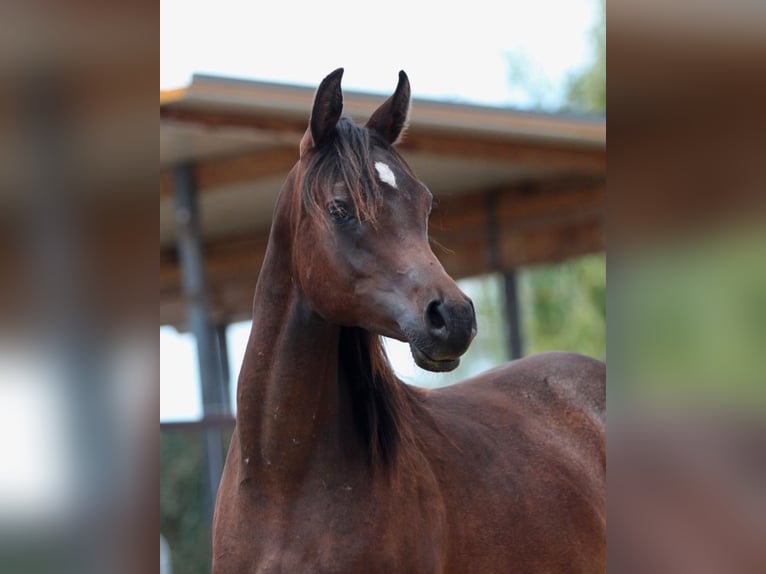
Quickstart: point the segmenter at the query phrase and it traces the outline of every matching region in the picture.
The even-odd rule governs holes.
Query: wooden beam
[[[267,244],[268,234],[258,234],[252,236],[229,238],[208,243],[204,246],[205,260],[205,269],[208,283],[211,322],[216,323],[226,323],[247,318],[251,314],[252,298]],[[160,324],[183,325],[183,313],[184,303],[180,288],[180,274],[176,255],[174,249],[168,249],[160,253]]]
[[[308,125],[308,109],[305,116],[289,119],[282,117],[269,117],[253,114],[240,114],[228,112],[217,112],[209,110],[189,109],[167,106],[160,106],[160,120],[169,120],[194,124],[198,124],[213,128],[219,128],[223,127],[255,129],[272,132],[294,132],[298,134],[305,132]]]
[[[247,282],[253,290],[266,252],[267,234],[259,234],[254,236],[230,238],[209,243],[204,247],[206,275],[211,281],[210,294],[211,300],[218,298],[220,294],[217,290],[222,284],[230,282],[234,284],[240,282]],[[178,298],[180,282],[180,272],[174,248],[161,252],[160,260],[160,298]]]
[[[204,189],[268,177],[288,172],[298,160],[299,154],[297,145],[293,146],[283,146],[256,152],[245,155],[201,163],[196,169],[197,183],[200,188]]]
[[[494,271],[504,271],[521,266],[562,261],[572,257],[603,251],[605,247],[603,217],[591,217],[586,219],[551,227],[529,228],[520,230],[500,225],[499,249],[500,255],[497,269],[492,267],[486,255],[489,251],[489,243],[487,235],[478,233],[454,235],[447,241],[439,241],[451,248],[448,252],[438,247],[433,249],[450,275],[457,278],[479,275]]]
[[[451,134],[421,130],[410,130],[400,147],[403,152],[424,153],[466,159],[490,160],[528,166],[540,166],[555,170],[564,170],[579,173],[587,173],[604,174],[606,169],[606,158],[605,149],[596,149],[571,145],[554,144],[533,140],[515,140],[475,136],[469,138],[462,134]]]
[[[251,114],[241,114],[182,108],[166,106],[160,106],[160,119],[202,125],[211,128],[220,128],[225,127],[236,128],[255,129],[264,131],[289,132],[297,133],[298,141],[308,126],[309,110],[306,111],[306,115],[292,119],[273,117],[267,117]]]
[[[485,208],[487,194],[493,194],[497,197],[496,206],[498,219],[507,224],[513,224],[517,226],[534,225],[546,219],[575,217],[579,213],[605,210],[606,194],[606,186],[604,177],[590,177],[586,178],[569,178],[515,185],[436,199],[437,205],[431,217],[430,226],[432,231],[437,230],[449,231],[464,228],[485,229],[488,224]]]
[[[193,166],[193,173],[197,187],[203,194],[205,190],[217,187],[264,178],[287,173],[298,160],[298,150],[297,146],[281,146],[234,156],[203,161]],[[169,196],[172,192],[172,183],[169,170],[163,170],[160,174],[160,197]]]

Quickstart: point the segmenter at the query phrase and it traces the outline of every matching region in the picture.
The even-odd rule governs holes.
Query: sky
[[[590,55],[588,32],[595,21],[597,3],[593,0],[539,0],[522,2],[517,0],[475,0],[450,6],[443,2],[394,0],[372,4],[335,0],[308,3],[225,0],[202,2],[183,0],[161,0],[161,49],[160,88],[167,89],[188,85],[193,72],[314,86],[335,67],[345,67],[344,88],[379,93],[391,92],[400,68],[409,73],[414,97],[467,101],[484,104],[522,106],[529,105],[529,95],[509,82],[508,55],[524,62],[530,74],[541,80],[554,98],[560,94],[566,75],[587,65]]]
[[[588,66],[592,53],[588,34],[595,22],[598,3],[593,0],[540,0],[523,2],[516,0],[474,0],[449,6],[445,2],[395,0],[364,5],[358,1],[330,0],[309,3],[283,2],[161,0],[160,90],[187,86],[194,72],[315,87],[333,69],[344,66],[343,88],[389,95],[396,84],[398,71],[403,68],[409,76],[414,97],[524,108],[537,104],[554,110],[562,101],[568,76]],[[160,421],[198,419],[202,413],[194,341],[168,327],[160,329],[161,367]],[[232,379],[236,380],[249,327],[246,323],[229,326],[228,337]],[[406,344],[390,344],[387,348],[394,368],[404,380],[416,379],[417,371]]]

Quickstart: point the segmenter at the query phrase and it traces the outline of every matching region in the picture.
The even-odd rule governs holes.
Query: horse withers
[[[454,369],[477,331],[473,305],[447,274],[429,247],[427,227],[432,195],[394,148],[408,123],[410,84],[402,71],[394,94],[361,126],[342,116],[341,68],[328,75],[319,86],[299,156],[277,199],[268,247],[255,292],[252,328],[238,382],[236,425],[219,490],[213,527],[213,571],[217,574],[263,572],[431,573],[604,572],[605,560],[605,367],[601,362],[575,354],[551,353],[524,358],[454,386],[430,391],[403,384],[394,374],[383,351],[380,335],[408,342],[417,365],[434,372]]]

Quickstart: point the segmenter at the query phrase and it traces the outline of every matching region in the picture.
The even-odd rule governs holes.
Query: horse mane
[[[391,467],[398,461],[400,447],[404,444],[412,444],[413,438],[411,419],[415,410],[421,406],[416,390],[398,379],[391,368],[380,337],[360,327],[341,327],[339,354],[340,369],[348,385],[355,424],[369,450],[371,462]]]
[[[326,190],[338,182],[343,182],[350,195],[358,219],[369,222],[374,225],[376,218],[376,211],[382,200],[383,191],[378,181],[371,157],[372,147],[381,147],[399,160],[406,169],[406,165],[399,154],[390,144],[374,131],[356,124],[349,117],[342,117],[337,124],[330,142],[317,149],[305,173],[303,180],[303,203],[313,214],[326,214],[323,201],[327,199]]]

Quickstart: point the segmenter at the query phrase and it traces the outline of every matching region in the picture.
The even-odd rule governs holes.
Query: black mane
[[[394,373],[383,348],[381,338],[364,329],[356,327],[343,327],[340,334],[339,355],[339,367],[349,387],[355,424],[369,448],[371,462],[380,462],[386,465],[393,465],[397,458],[398,449],[403,441],[412,441],[410,421],[413,409],[418,403],[415,390],[399,380]]]

